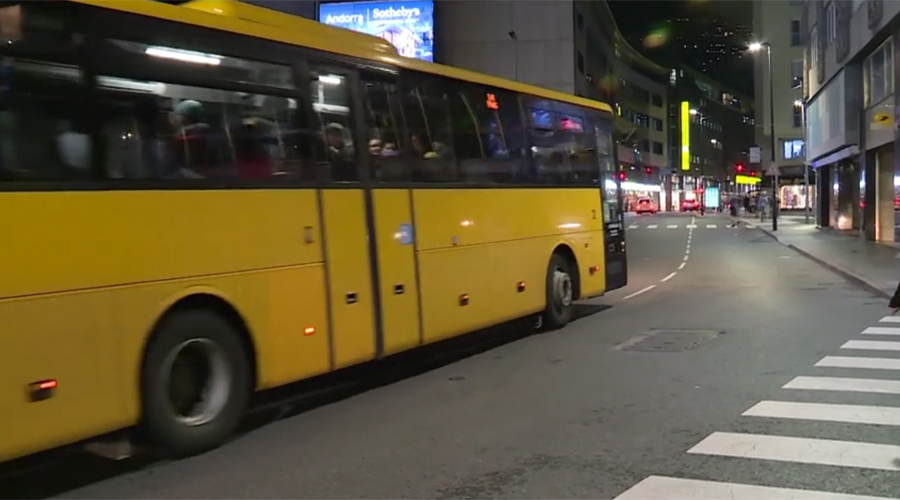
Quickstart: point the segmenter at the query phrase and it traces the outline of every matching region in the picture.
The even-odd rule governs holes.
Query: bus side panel
[[[334,368],[339,368],[374,359],[376,355],[374,301],[368,242],[364,194],[362,190],[352,189],[331,189],[321,191],[327,267]]]
[[[487,199],[478,196],[480,190],[448,190],[425,189],[413,191],[413,208],[416,218],[416,232],[421,292],[424,342],[433,342],[491,325],[495,316],[492,296],[494,275],[490,268],[490,247],[484,244],[476,244],[486,240],[483,216],[491,213],[490,205],[477,205]]]
[[[111,324],[111,308],[113,291],[94,291],[83,293],[0,301],[0,366],[4,380],[0,387],[0,461],[76,441],[92,435],[108,432],[132,424],[124,419],[118,391],[120,380],[112,369],[116,359],[117,333]],[[29,384],[55,379],[58,385],[48,400],[31,402]]]
[[[380,281],[383,330],[383,355],[389,355],[420,345],[419,296],[415,260],[413,221],[410,203],[410,191],[403,189],[372,191]]]

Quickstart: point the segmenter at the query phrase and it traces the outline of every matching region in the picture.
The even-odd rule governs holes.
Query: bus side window
[[[415,182],[453,182],[459,180],[453,150],[447,95],[439,86],[423,79],[423,83],[418,81],[416,85],[404,85],[402,95],[402,105],[409,143],[409,147],[406,155],[412,165],[412,177]]]
[[[0,181],[55,181],[86,180],[92,177],[91,171],[93,146],[86,118],[91,111],[83,109],[85,91],[83,71],[75,64],[81,43],[67,25],[67,5],[42,4],[35,2],[27,6],[15,5],[0,7],[4,25],[0,47]],[[46,21],[28,24],[22,20],[30,16]]]
[[[515,94],[490,88],[472,86],[462,88],[451,95],[451,114],[453,121],[456,152],[463,180],[475,182],[500,183],[526,182],[525,145],[520,106]]]
[[[312,100],[313,113],[316,119],[312,125],[318,128],[318,137],[324,149],[324,156],[318,160],[329,170],[331,180],[337,182],[358,182],[359,178],[357,169],[356,146],[353,142],[353,126],[350,103],[349,85],[345,76],[323,69],[313,69],[310,73],[310,93]]]
[[[104,165],[106,177],[120,179],[231,179],[245,181],[300,178],[299,151],[294,146],[293,122],[298,111],[296,100],[292,98],[291,70],[289,66],[231,57],[199,54],[195,59],[181,60],[171,55],[192,47],[165,48],[132,41],[107,39],[97,41],[91,50],[97,70],[95,115],[98,119],[104,146]],[[233,88],[247,87],[248,91],[228,90],[213,87],[170,83],[195,80],[227,82]],[[214,59],[217,64],[203,64],[204,58]],[[154,78],[138,78],[142,74]]]
[[[401,156],[405,149],[402,139],[402,114],[399,107],[399,93],[393,84],[373,81],[369,82],[363,81],[363,87],[366,121],[368,128],[368,140],[367,149],[372,168],[371,179],[388,182],[408,181],[410,177],[409,163]]]

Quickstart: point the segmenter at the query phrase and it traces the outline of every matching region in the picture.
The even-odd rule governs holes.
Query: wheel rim
[[[208,339],[192,339],[177,346],[166,358],[162,370],[162,386],[166,392],[172,418],[181,424],[187,426],[199,426],[214,420],[222,411],[228,402],[232,385],[232,379],[227,359],[223,350],[219,345]]]
[[[558,310],[569,307],[573,301],[573,290],[571,278],[568,273],[558,267],[554,272],[553,280],[554,300]]]

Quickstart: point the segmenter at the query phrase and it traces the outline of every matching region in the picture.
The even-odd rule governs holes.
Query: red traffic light
[[[752,177],[756,177],[756,171],[750,171],[750,176]]]
[[[646,174],[650,175],[652,172],[652,168],[648,167],[646,167],[645,170]]]
[[[626,179],[626,175],[625,172],[620,172],[619,174],[619,178],[622,182],[623,181]]]
[[[744,170],[744,164],[740,163],[736,164],[736,170],[738,173],[742,173]]]

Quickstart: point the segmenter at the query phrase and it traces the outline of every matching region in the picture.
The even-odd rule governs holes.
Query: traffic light
[[[622,181],[624,181],[626,178],[626,174],[624,171],[620,171],[619,175],[619,179]]]
[[[756,171],[752,170],[750,172],[750,176],[752,177],[756,177],[757,174]]]
[[[645,169],[645,173],[648,175],[650,175],[652,172],[652,168],[650,167],[646,167]]]
[[[744,171],[744,164],[742,163],[737,163],[736,165],[736,169],[737,173],[742,174]]]

